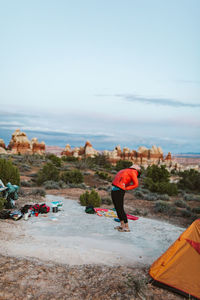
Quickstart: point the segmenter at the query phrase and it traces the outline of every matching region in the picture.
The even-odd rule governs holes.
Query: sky
[[[73,146],[83,146],[86,140],[90,141],[96,150],[112,150],[117,145],[137,150],[140,145],[150,148],[154,145],[161,147],[164,152],[181,153],[191,152],[200,153],[200,22],[199,14],[200,8],[200,0],[83,0],[12,0],[6,1],[0,0],[0,136],[8,145],[13,131],[18,128],[27,133],[28,138],[37,137],[39,141],[44,140],[47,145],[55,145],[63,147],[67,144]]]

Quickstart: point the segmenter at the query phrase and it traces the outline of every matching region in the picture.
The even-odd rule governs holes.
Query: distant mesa
[[[165,159],[163,153],[162,148],[154,146],[153,145],[151,149],[145,148],[147,147],[142,146],[138,148],[138,151],[129,149],[130,148],[124,147],[122,151],[121,148],[118,144],[113,151],[111,151],[105,150],[101,153],[108,157],[109,161],[113,164],[117,163],[117,161],[122,160],[128,160],[134,163],[136,163],[145,167],[149,166],[148,165],[165,163],[168,166],[170,166],[172,161],[171,157],[171,153],[168,153],[168,154]],[[95,156],[100,154],[100,152],[94,149],[89,141],[86,141],[85,146],[83,147],[71,149],[70,145],[68,143],[65,148],[61,153],[62,156],[73,156],[79,159],[81,159],[87,157],[95,157]]]
[[[33,138],[30,142],[25,132],[20,131],[18,128],[13,134],[8,146],[6,147],[4,140],[0,138],[0,154],[38,154],[42,155],[46,153],[53,153],[58,156],[71,156],[75,157],[80,160],[84,158],[97,156],[101,154],[105,155],[112,164],[116,164],[120,160],[127,160],[133,163],[138,164],[146,168],[150,165],[156,164],[157,165],[166,165],[168,169],[176,169],[180,171],[186,169],[192,168],[198,170],[199,170],[199,164],[183,166],[177,159],[172,158],[170,151],[165,158],[161,148],[154,145],[149,150],[146,146],[141,146],[136,150],[125,147],[122,150],[119,145],[115,147],[112,151],[105,150],[100,152],[94,149],[90,141],[86,141],[85,145],[82,147],[76,147],[72,149],[68,143],[64,149],[60,147],[56,146],[46,146],[44,142],[38,142],[38,138]]]
[[[41,155],[45,153],[45,143],[43,142],[39,143],[37,139],[38,138],[34,138],[30,141],[25,133],[20,131],[20,129],[17,129],[12,135],[12,137],[8,146],[7,149],[6,153],[11,154],[39,154]],[[0,142],[0,148],[3,143]],[[0,140],[0,141],[4,141],[2,140]],[[3,148],[6,149],[6,148],[7,147]]]

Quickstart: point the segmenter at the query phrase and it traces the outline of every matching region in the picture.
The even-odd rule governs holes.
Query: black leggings
[[[125,212],[124,209],[124,199],[125,191],[121,190],[113,191],[112,189],[111,194],[112,200],[117,213],[117,215],[120,221],[124,221],[124,223],[128,223],[127,217]]]

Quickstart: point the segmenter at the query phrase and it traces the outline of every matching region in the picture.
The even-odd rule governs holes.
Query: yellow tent
[[[200,300],[200,219],[198,219],[192,223],[168,249],[167,251],[154,262],[150,268],[149,274],[156,282],[162,286],[167,286],[172,289],[184,295],[190,295]]]

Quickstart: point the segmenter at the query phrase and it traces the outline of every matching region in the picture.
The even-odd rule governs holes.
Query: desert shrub
[[[170,200],[170,196],[167,194],[161,194],[157,197],[159,197],[159,200],[168,201]]]
[[[86,192],[81,195],[80,196],[80,202],[82,206],[87,206],[92,205],[94,207],[99,207],[101,204],[101,199],[98,193],[93,189],[91,192],[86,191]]]
[[[200,202],[200,196],[199,195],[195,195],[194,197],[194,201],[196,201]]]
[[[192,169],[181,172],[180,171],[179,175],[181,178],[181,179],[178,184],[179,188],[183,189],[184,190],[200,192],[200,172],[197,171],[193,169]]]
[[[94,159],[93,157],[92,160],[93,164],[103,168],[107,169],[111,168],[111,164],[108,157],[106,155],[102,154],[97,154],[99,155],[95,155]]]
[[[198,202],[199,201],[200,203],[200,196],[199,195],[189,194],[185,194],[183,197],[185,201],[197,201]]]
[[[22,164],[19,168],[21,172],[30,171],[31,169],[32,168],[28,165],[24,164]]]
[[[172,215],[176,213],[176,208],[172,206],[167,202],[163,201],[158,201],[155,203],[154,210],[155,212],[159,212],[167,215]]]
[[[26,154],[21,157],[21,158],[23,162],[28,163],[31,165],[37,166],[42,162],[44,162],[44,159],[42,155],[36,154],[34,154],[30,155]]]
[[[21,181],[21,186],[24,187],[31,187],[32,186],[32,182],[28,181]]]
[[[5,185],[9,182],[14,185],[14,184],[19,185],[20,183],[20,176],[18,168],[15,166],[13,164],[10,160],[2,159],[0,159],[0,178]]]
[[[133,164],[131,161],[125,160],[119,160],[116,164],[115,168],[118,172],[119,171],[123,169],[128,168]]]
[[[192,212],[199,214],[200,214],[200,207],[194,207],[196,208],[192,208]]]
[[[55,165],[53,163],[49,162],[50,163],[45,164],[42,169],[38,172],[37,176],[37,180],[36,180],[38,185],[40,185],[46,181],[50,180],[57,181],[59,180],[59,172]]]
[[[181,212],[181,216],[184,217],[188,218],[192,217],[192,212],[186,209],[183,209]]]
[[[86,189],[86,187],[84,183],[69,183],[67,186],[70,188],[75,188]]]
[[[2,197],[0,197],[0,209],[1,211],[4,207],[5,202],[6,204],[6,199]]]
[[[188,207],[187,203],[183,200],[177,200],[173,203],[178,207],[183,208],[187,208]]]
[[[18,193],[19,198],[20,196],[23,197],[29,193],[24,189],[21,187],[20,186]]]
[[[67,162],[74,162],[78,161],[78,158],[73,156],[62,156],[61,159],[62,161]]]
[[[58,182],[51,180],[47,180],[49,181],[46,181],[43,183],[43,187],[46,189],[60,189],[60,187],[59,182]]]
[[[36,195],[44,197],[46,195],[46,191],[43,189],[42,189],[36,188],[38,189],[33,189],[28,193],[31,195]]]
[[[95,174],[99,176],[98,177],[104,180],[111,182],[112,180],[111,176],[107,173],[98,171],[97,170]]]
[[[158,199],[156,195],[152,194],[145,194],[143,198],[144,200],[151,201],[156,201]]]
[[[140,199],[144,199],[144,195],[142,191],[140,190],[135,190],[133,193],[135,197],[138,197]]]
[[[111,205],[112,203],[112,202],[111,198],[107,197],[105,197],[100,200],[102,200],[102,204]]]
[[[60,158],[53,154],[47,154],[46,157],[48,159],[57,167],[61,167],[61,162],[62,162],[61,158]]]
[[[62,180],[66,183],[68,183],[66,184],[72,183],[76,184],[84,182],[83,181],[83,177],[82,173],[78,170],[73,170],[71,171],[66,171],[61,174],[61,180]]]

